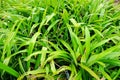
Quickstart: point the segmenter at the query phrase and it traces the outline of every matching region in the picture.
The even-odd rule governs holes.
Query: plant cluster
[[[120,80],[120,8],[119,10],[120,5],[114,3],[114,0],[0,0],[0,58],[0,79],[3,80],[61,80],[116,80]]]

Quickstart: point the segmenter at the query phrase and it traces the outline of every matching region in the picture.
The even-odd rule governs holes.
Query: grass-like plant
[[[0,79],[3,80],[45,80],[102,80],[120,80],[120,8],[119,10],[120,5],[115,3],[114,0],[0,0]]]

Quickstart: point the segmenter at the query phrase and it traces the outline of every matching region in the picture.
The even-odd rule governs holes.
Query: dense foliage
[[[17,80],[15,79],[22,80],[62,80],[120,80],[120,8],[120,4],[113,1],[115,0],[0,0],[0,80]]]

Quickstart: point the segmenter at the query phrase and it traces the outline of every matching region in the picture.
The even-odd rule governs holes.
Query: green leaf
[[[93,71],[88,67],[82,64],[79,64],[81,68],[85,69],[89,74],[98,80],[100,80],[99,76]]]
[[[20,58],[18,59],[19,63],[19,67],[22,73],[25,73],[25,71],[22,63]]]
[[[51,24],[47,29],[44,35],[45,36],[50,32],[51,28],[55,26],[55,24],[59,22],[59,20],[57,20]]]
[[[106,39],[96,43],[95,45],[94,42],[92,48],[91,46],[91,51],[100,46],[108,42],[112,39],[116,37],[111,37],[108,39]]]
[[[63,9],[62,18],[64,22],[68,22],[69,18],[69,14],[67,10],[65,9]]]
[[[58,70],[57,68],[56,74],[58,74],[64,71],[69,70],[71,71],[71,68],[68,66],[61,66]]]
[[[55,15],[55,13],[50,14],[52,15],[47,15],[46,18],[47,19],[45,24],[47,24]]]
[[[74,80],[83,80],[82,75],[82,73],[80,69],[76,75],[75,74]]]
[[[73,24],[75,27],[79,27],[81,25],[78,23],[77,22],[75,19],[71,18],[70,20]]]
[[[45,70],[43,69],[39,69],[35,70],[29,71],[23,74],[17,78],[17,80],[21,80],[26,76],[32,74],[30,75],[34,74],[37,75],[35,74],[40,74],[45,73]]]
[[[74,52],[71,48],[69,44],[62,40],[60,40],[63,45],[67,48],[71,55],[71,56],[73,59],[76,65],[77,65],[77,60],[76,56]]]
[[[107,55],[108,55],[114,51],[115,49],[119,49],[120,47],[120,45],[115,45],[117,46],[114,46],[110,48],[109,48],[106,50],[98,54],[94,55],[92,55],[89,59],[87,63],[88,66],[90,66],[96,62],[97,61],[101,59]]]
[[[42,50],[44,51],[40,50],[42,51],[38,51],[31,54],[24,59],[26,61],[30,60],[32,56],[35,56],[39,54],[46,53],[50,53],[50,51],[46,51]]]
[[[37,24],[34,24],[31,28],[29,35],[33,32],[33,31],[39,24],[40,23],[35,23]]]
[[[81,62],[87,63],[85,62],[87,61],[90,54],[90,46],[91,48],[90,43],[90,33],[87,27],[85,27],[85,51],[81,59]]]
[[[36,40],[40,33],[38,32],[36,32],[31,39],[30,42],[28,49],[28,54],[29,56],[32,52],[33,51]]]
[[[77,58],[79,55],[83,53],[83,48],[79,38],[77,36],[72,30],[70,25],[68,23],[67,25],[70,35],[71,39],[73,48],[75,53],[76,52],[81,53],[79,54],[76,54]]]
[[[120,60],[112,59],[103,59],[99,60],[101,61],[108,64],[115,66],[119,66],[120,68]]]
[[[116,58],[120,56],[120,51],[116,52],[118,51],[114,52],[113,52],[108,55],[102,58],[105,59],[112,59]]]
[[[50,53],[49,57],[47,58],[45,63],[49,62],[49,61],[59,58],[65,59],[63,60],[67,61],[71,61],[69,59],[71,58],[69,57],[67,52],[66,51],[58,50],[59,51],[54,51]]]
[[[53,73],[53,74],[57,74],[56,73],[55,63],[53,59],[50,63],[51,69]]]
[[[116,80],[117,78],[120,74],[120,69],[116,72],[118,73],[114,76],[113,80]]]
[[[4,64],[0,62],[0,69],[4,70],[15,77],[19,77],[19,73],[10,67],[5,65],[6,64]]]
[[[42,52],[41,57],[41,67],[43,68],[45,64],[46,55],[47,53]],[[44,47],[43,46],[42,51],[47,51],[47,49],[48,48]]]
[[[103,67],[101,65],[99,69],[99,70],[107,80],[112,80],[114,79],[110,79],[112,78],[105,72]]]
[[[44,42],[48,42],[55,50],[60,50],[58,46],[58,44],[54,44],[54,43],[47,40],[43,39]]]
[[[38,32],[36,32],[31,39],[30,42],[27,52],[28,52],[28,57],[32,52],[33,51],[36,40],[40,33]],[[30,66],[30,61],[28,61],[27,63],[27,67],[29,70]]]

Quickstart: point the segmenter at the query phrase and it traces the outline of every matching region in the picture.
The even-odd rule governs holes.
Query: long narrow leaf
[[[79,66],[86,70],[89,74],[98,80],[100,80],[100,79],[96,73],[86,66],[82,64],[78,64],[81,65]]]
[[[100,71],[103,75],[103,76],[107,78],[105,79],[112,80],[110,76],[104,71],[103,67],[100,66]]]
[[[76,65],[77,63],[77,61],[76,56],[74,52],[71,48],[69,44],[62,40],[60,40],[63,45],[67,48],[71,55],[75,63]]]
[[[116,49],[120,48],[120,45],[115,45],[117,46],[114,46],[110,48],[109,48],[106,50],[98,54],[94,55],[90,57],[87,63],[87,65],[91,66],[93,64],[97,61],[101,59],[112,52]]]
[[[38,32],[36,32],[30,41],[30,43],[28,49],[28,54],[29,56],[32,52],[33,51],[36,40],[40,33]],[[29,70],[30,66],[30,61],[28,61],[27,63],[27,67]]]
[[[4,70],[15,77],[19,77],[19,73],[10,67],[5,65],[6,64],[4,64],[0,62],[0,69]]]
[[[87,27],[85,29],[85,44],[86,48],[85,46],[85,51],[82,57],[81,62],[85,62],[85,64],[90,54],[90,46],[91,48],[90,43],[90,33]]]

